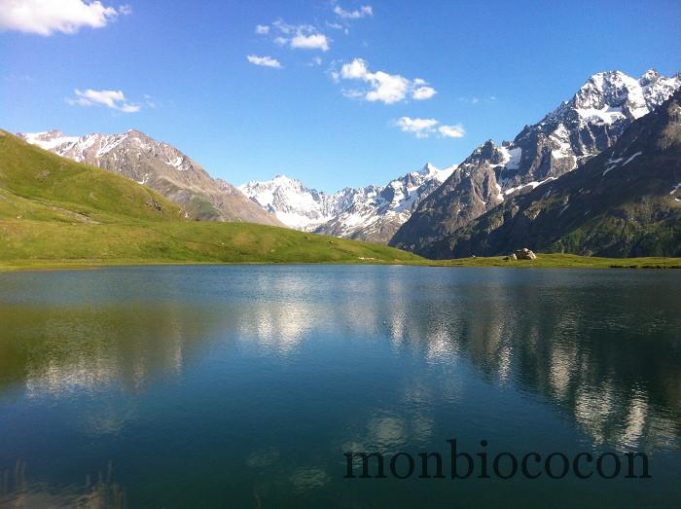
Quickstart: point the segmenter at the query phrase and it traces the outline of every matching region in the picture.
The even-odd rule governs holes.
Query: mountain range
[[[526,127],[510,142],[503,142],[500,146],[490,140],[478,147],[458,168],[446,182],[424,200],[390,241],[391,245],[432,257],[447,257],[453,255],[441,246],[477,218],[514,196],[537,188],[557,179],[583,165],[590,159],[611,147],[634,121],[648,114],[671,96],[681,85],[681,76],[666,77],[650,69],[637,80],[617,70],[593,75],[569,101],[563,103],[537,123]]]
[[[428,163],[419,171],[415,171],[393,180],[386,185],[343,189],[335,193],[326,193],[305,187],[300,181],[281,175],[269,181],[252,181],[238,188],[221,179],[212,177],[197,163],[171,145],[156,140],[137,130],[116,134],[95,133],[83,136],[66,136],[59,129],[43,132],[17,134],[24,140],[61,156],[117,173],[149,187],[181,206],[188,218],[217,221],[239,221],[284,226],[299,230],[354,239],[387,243],[420,202],[440,185],[452,174],[454,167],[440,170]]]
[[[425,260],[415,255],[383,245],[309,234],[286,228],[241,222],[197,221],[187,217],[183,209],[154,190],[116,172],[101,169],[53,154],[0,129],[0,274],[7,268],[125,264],[172,263],[406,263],[423,264]]]
[[[537,221],[547,204],[536,198],[551,189],[551,196],[568,192],[570,203],[587,203],[581,212],[589,221],[600,207],[586,202],[604,183],[584,177],[598,171],[592,169],[604,156],[614,161],[628,153],[620,143],[631,128],[650,116],[681,87],[681,75],[666,77],[651,69],[637,79],[615,70],[592,75],[570,100],[564,102],[535,124],[525,126],[512,141],[486,141],[461,163],[441,170],[430,164],[384,184],[344,189],[331,194],[306,187],[301,181],[280,174],[269,181],[252,181],[238,187],[212,177],[200,166],[177,149],[135,130],[113,135],[95,134],[79,137],[65,136],[60,131],[20,134],[26,141],[65,157],[118,173],[154,189],[180,206],[187,218],[217,221],[242,221],[284,226],[303,231],[384,243],[435,259],[474,254],[498,254],[522,246],[579,253],[624,256],[644,253],[630,242],[617,248],[609,241],[601,245],[593,240],[601,235],[589,229],[589,243],[577,235],[568,241],[566,224],[553,236],[538,226],[528,238],[518,234],[518,221],[533,215]],[[652,176],[657,168],[646,170],[640,167],[660,162],[653,158],[655,142],[651,141],[644,154],[627,163],[627,173],[631,167]],[[608,178],[614,192],[634,196],[624,188],[636,180],[640,191],[647,187],[633,178],[617,183]],[[580,175],[580,198],[565,189],[574,174]],[[671,151],[665,157],[677,157]],[[576,204],[565,210],[577,210]],[[571,217],[566,211],[561,217]]]
[[[302,182],[280,175],[269,181],[253,181],[239,187],[241,191],[274,215],[285,225],[296,229],[341,237],[387,243],[398,229],[410,216],[420,202],[443,183],[454,172],[455,166],[441,170],[427,163],[421,170],[411,172],[391,181],[385,186],[369,186],[358,188],[346,188],[331,194],[307,188]]]
[[[485,256],[507,253],[517,246],[529,245],[546,252],[563,252],[610,257],[660,256],[681,256],[681,89],[651,113],[636,120],[626,129],[615,144],[574,171],[529,192],[512,197],[448,237],[429,246],[429,254],[436,258],[464,257],[474,254]]]
[[[30,143],[77,162],[88,164],[119,174],[151,188],[181,206],[188,218],[219,221],[239,221],[282,226],[277,219],[247,198],[236,188],[223,180],[212,178],[207,171],[173,146],[153,139],[140,131],[132,130],[122,133],[109,135],[96,133],[83,136],[65,136],[61,131],[53,130],[48,132],[30,133],[18,133],[20,137]]]

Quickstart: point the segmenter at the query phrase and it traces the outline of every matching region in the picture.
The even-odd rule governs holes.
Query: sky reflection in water
[[[656,272],[440,269],[393,267],[262,267],[130,268],[76,272],[0,274],[0,470],[6,471],[3,489],[16,504],[17,490],[35,498],[76,489],[78,496],[105,497],[107,505],[121,504],[121,492],[132,507],[155,503],[179,508],[199,492],[212,504],[228,500],[244,506],[294,506],[298,501],[341,507],[372,500],[408,507],[421,490],[437,504],[451,501],[451,496],[473,497],[480,485],[452,486],[353,486],[343,479],[345,450],[444,450],[446,439],[456,437],[474,446],[484,437],[503,449],[572,451],[604,448],[650,451],[663,465],[678,468],[681,430],[681,304],[676,297],[681,274]],[[521,496],[522,486],[494,486],[479,505]],[[663,474],[656,485],[660,508],[680,492]],[[576,502],[574,485],[532,486],[539,491],[572,493],[567,501]],[[112,463],[113,481],[86,484],[85,478],[107,470]],[[649,488],[624,486],[623,502],[645,495]],[[580,488],[585,497],[600,488],[595,485]],[[24,465],[28,481],[22,482],[16,464]]]

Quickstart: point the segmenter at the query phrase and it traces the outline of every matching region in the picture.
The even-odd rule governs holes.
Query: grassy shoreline
[[[557,253],[537,253],[537,259],[532,261],[526,260],[510,261],[504,256],[455,259],[443,261],[444,265],[450,267],[495,267],[518,268],[582,268],[605,269],[611,268],[622,269],[681,269],[681,258],[661,257],[615,258],[594,257]]]
[[[86,270],[114,267],[186,266],[274,265],[388,265],[457,268],[506,268],[529,269],[681,269],[681,258],[646,257],[636,258],[612,258],[590,257],[567,254],[540,254],[535,261],[520,260],[516,261],[505,260],[504,256],[468,258],[445,260],[433,260],[421,259],[388,261],[384,260],[340,260],[298,261],[294,260],[230,261],[185,260],[163,259],[70,259],[66,260],[42,259],[0,261],[0,272],[23,271]]]

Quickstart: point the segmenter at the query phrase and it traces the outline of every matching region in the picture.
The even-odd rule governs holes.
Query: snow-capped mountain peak
[[[647,114],[669,97],[679,85],[679,77],[666,77],[661,75],[653,69],[649,69],[638,80],[620,71],[611,71],[598,73],[590,77],[575,95],[571,105],[581,116],[587,118],[591,116],[599,117],[605,122],[614,123],[621,115],[630,119],[637,119]]]
[[[666,100],[681,86],[681,75],[666,77],[651,68],[638,79],[619,71],[607,71],[594,74],[583,84],[572,98],[544,117],[539,123],[525,128],[507,147],[511,153],[516,149],[521,149],[520,157],[512,157],[501,172],[502,187],[507,184],[511,187],[526,183],[522,180],[537,181],[537,177],[556,177],[575,168],[612,145],[631,122],[649,113]],[[535,175],[538,169],[540,175]]]
[[[26,133],[22,135],[25,140],[31,144],[37,145],[46,150],[51,150],[62,145],[75,143],[78,141],[78,137],[70,136],[65,136],[63,132],[59,130],[53,129],[54,130],[31,133]]]
[[[449,176],[452,172],[454,167],[449,167],[441,170],[434,166],[431,162],[427,162],[422,169],[417,172],[413,172],[425,177],[434,179],[440,182],[444,182]]]
[[[657,108],[681,87],[681,75],[666,77],[651,69],[637,79],[619,71],[600,72],[589,77],[569,101],[565,101],[536,124],[526,126],[511,142],[504,142],[499,146],[489,141],[481,145],[460,165],[458,170],[420,205],[406,224],[397,232],[391,244],[424,253],[432,242],[448,238],[481,215],[504,202],[509,196],[527,191],[557,178],[573,170],[613,145],[633,122]]]
[[[652,68],[644,73],[640,78],[641,85],[645,86],[655,81],[661,77],[661,75],[656,69]]]
[[[335,195],[330,195],[313,189],[309,189],[300,181],[282,174],[278,174],[273,179],[266,181],[251,181],[239,187],[239,190],[269,212],[274,213],[282,223],[293,228],[310,231],[332,218],[335,208]]]
[[[434,174],[438,171],[440,171],[431,163],[429,162],[424,165],[422,169],[417,172],[418,173],[422,175],[426,176]]]
[[[345,188],[335,193],[330,194],[305,187],[299,180],[279,174],[269,181],[251,181],[238,188],[266,210],[275,214],[280,221],[293,228],[339,236],[387,242],[394,232],[410,215],[419,202],[449,177],[456,167],[451,167],[441,170],[428,162],[422,169],[408,173],[384,186],[372,185],[360,188]]]

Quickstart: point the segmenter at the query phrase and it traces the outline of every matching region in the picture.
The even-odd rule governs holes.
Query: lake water
[[[526,508],[681,507],[681,271],[459,269],[368,266],[207,266],[139,268],[0,274],[0,506],[13,507],[252,507],[406,508],[427,507],[522,507]],[[419,452],[440,453],[448,468],[454,438],[459,452],[497,454],[509,452],[519,459],[532,450],[543,457],[559,452],[571,461],[578,453],[623,455],[641,451],[648,456],[650,478],[580,479],[572,470],[563,478],[478,478],[478,468],[470,478],[396,478],[389,469],[390,458],[402,452],[395,471],[403,476]],[[360,478],[362,462],[355,456],[355,478],[346,478],[347,451],[385,454],[386,479]],[[508,472],[512,465],[508,455],[499,469]]]

